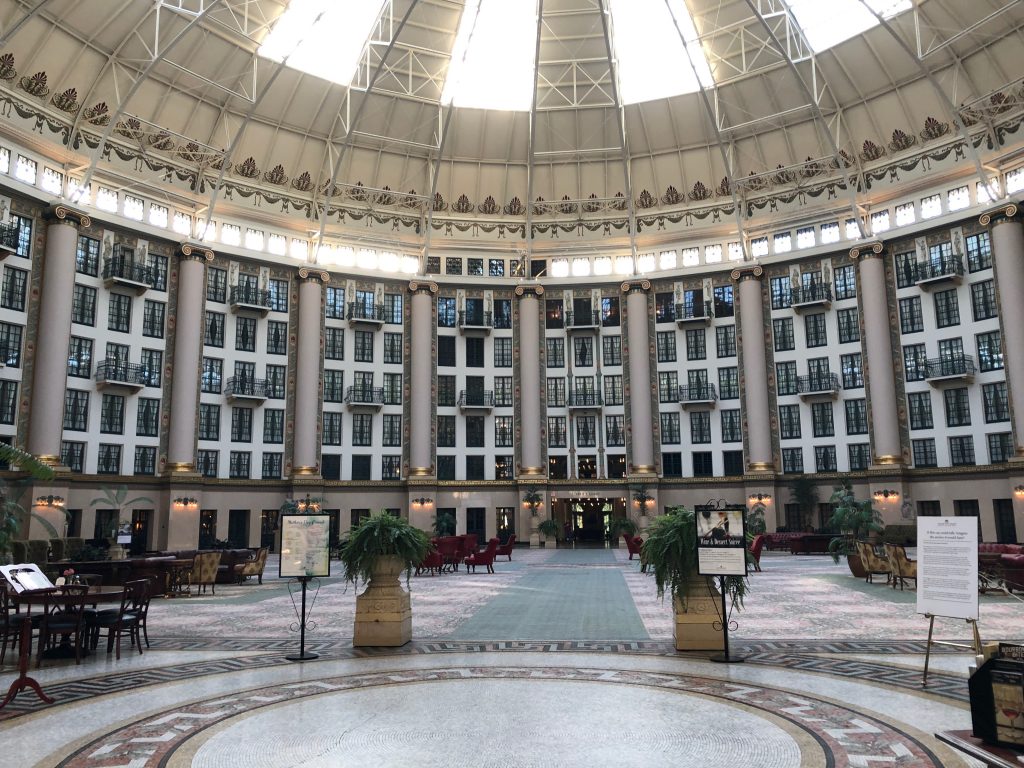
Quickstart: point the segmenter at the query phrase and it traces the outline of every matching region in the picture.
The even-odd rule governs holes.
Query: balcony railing
[[[837,373],[819,373],[797,377],[797,390],[800,395],[810,395],[833,394],[839,391],[839,378]]]
[[[569,329],[595,329],[600,327],[601,323],[601,313],[597,310],[579,312],[571,311],[567,311],[565,315],[565,326]]]
[[[20,236],[20,226],[14,223],[6,224],[0,223],[0,260],[10,253],[16,253],[18,248]]]
[[[603,399],[601,393],[590,391],[576,392],[570,391],[568,394],[568,407],[573,408],[597,408],[603,406]]]
[[[827,304],[832,302],[832,295],[831,286],[826,283],[818,284],[798,287],[791,290],[791,306],[796,307],[803,305],[822,304]]]
[[[360,405],[380,407],[384,404],[384,387],[369,387],[351,386],[347,388],[344,402],[349,405]]]
[[[108,284],[115,283],[129,284],[136,288],[146,289],[155,285],[155,276],[154,271],[150,266],[135,262],[129,252],[125,255],[118,255],[115,249],[115,255],[104,260],[102,275],[103,280]]]
[[[938,282],[948,280],[959,280],[964,274],[964,268],[962,260],[958,257],[952,256],[942,259],[922,262],[915,265],[915,284]]]
[[[931,380],[949,378],[964,378],[973,377],[976,371],[975,363],[971,355],[954,355],[927,360],[925,365],[926,379]]]
[[[490,330],[493,326],[493,316],[491,312],[470,312],[462,310],[458,312],[458,327],[461,329],[475,329]]]
[[[382,305],[368,305],[356,302],[349,302],[347,312],[346,319],[350,321],[367,322],[379,324],[383,324],[385,320],[385,307]]]
[[[155,378],[149,368],[137,363],[132,363],[115,360],[104,360],[97,364],[95,376],[97,383],[103,385],[120,385],[132,388],[141,388],[149,385]]]
[[[679,303],[675,305],[675,320],[680,324],[701,322],[706,323],[710,321],[713,316],[712,303],[707,301],[695,301],[689,302]]]
[[[231,398],[257,399],[262,400],[268,398],[268,382],[264,379],[251,378],[247,377],[231,377],[226,381],[225,390],[226,395]]]
[[[268,311],[272,304],[272,298],[269,290],[263,290],[249,286],[235,285],[237,286],[231,286],[229,296],[230,306],[234,308],[239,307],[252,309],[256,309],[264,313]]]
[[[713,402],[717,400],[717,394],[714,383],[695,386],[680,386],[678,392],[678,399],[680,403],[684,405],[688,404],[705,403]]]
[[[489,390],[479,391],[472,391],[462,390],[459,395],[458,406],[463,409],[472,408],[479,408],[490,409],[494,407],[494,392]]]

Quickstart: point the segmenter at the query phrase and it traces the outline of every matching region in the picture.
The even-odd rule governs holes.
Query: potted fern
[[[624,534],[631,537],[636,535],[638,527],[634,521],[627,517],[614,517],[609,520],[608,528],[609,539],[612,546],[618,546],[620,536]]]
[[[641,560],[654,574],[658,596],[663,599],[667,595],[672,598],[675,617],[674,628],[676,650],[724,650],[721,628],[715,629],[715,625],[719,620],[720,593],[711,577],[698,575],[697,530],[694,511],[676,506],[666,514],[656,518],[648,529],[648,537],[642,545]],[[747,589],[747,579],[739,576],[729,576],[724,579],[731,605],[741,608]]]
[[[344,578],[358,588],[361,581],[367,585],[365,590],[357,596],[353,646],[401,646],[410,641],[412,636],[410,594],[401,585],[399,577],[405,570],[407,585],[413,568],[423,561],[431,546],[427,534],[404,519],[382,511],[368,517],[351,530],[348,539],[342,543],[339,555]]]
[[[540,533],[545,536],[545,547],[550,547],[552,548],[557,546],[557,537],[561,530],[557,521],[552,518],[546,518],[539,522],[537,527]]]

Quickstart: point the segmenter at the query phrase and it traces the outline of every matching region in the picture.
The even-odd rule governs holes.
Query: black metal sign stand
[[[301,584],[301,612],[299,616],[300,647],[298,655],[292,655],[286,656],[286,660],[300,662],[319,658],[318,654],[306,651],[305,646],[305,636],[307,625],[307,588],[310,577],[298,577],[298,580]]]
[[[731,611],[727,603],[727,597],[726,576],[719,576],[719,586],[721,593],[721,626],[723,635],[724,653],[712,655],[710,659],[715,662],[724,663],[739,663],[745,661],[745,657],[733,656],[730,655],[729,641],[729,633],[730,625],[735,629],[737,625],[736,622],[730,620]]]

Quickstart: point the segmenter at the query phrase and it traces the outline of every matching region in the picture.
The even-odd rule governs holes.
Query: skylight
[[[341,3],[336,0],[291,0],[260,46],[259,54],[275,61],[283,61],[287,56],[287,65],[299,70],[347,86],[352,80],[362,51],[375,26],[385,0],[362,0],[358,2]]]
[[[697,32],[691,17],[682,0],[671,0],[672,13],[664,0],[611,0],[610,8],[612,16],[621,100],[625,103],[635,103],[698,91],[698,82],[705,87],[713,87],[714,81],[699,42]],[[680,31],[687,42],[685,48],[679,36]],[[679,26],[678,32],[672,17],[673,13]],[[690,55],[690,63],[686,59],[687,49]]]
[[[872,10],[887,19],[912,8],[912,0],[831,0],[827,3],[820,0],[789,0],[789,6],[803,30],[809,44],[817,52],[825,50],[878,25],[878,21]]]
[[[500,0],[467,0],[454,45],[441,101],[463,107],[500,110],[530,110],[533,98],[536,30],[536,2]]]

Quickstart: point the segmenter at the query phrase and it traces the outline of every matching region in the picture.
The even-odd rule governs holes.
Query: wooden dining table
[[[18,676],[13,682],[0,705],[1,710],[20,692],[28,688],[46,703],[53,703],[53,699],[45,694],[37,681],[27,674],[32,653],[32,608],[59,602],[61,594],[67,594],[69,600],[79,600],[79,594],[65,593],[60,586],[53,589],[27,590],[19,593],[12,591],[8,592],[10,598],[17,606],[26,608],[26,612],[19,614],[27,618],[22,621],[19,639]],[[120,602],[124,594],[124,586],[90,586],[85,593],[85,600],[94,604]]]

